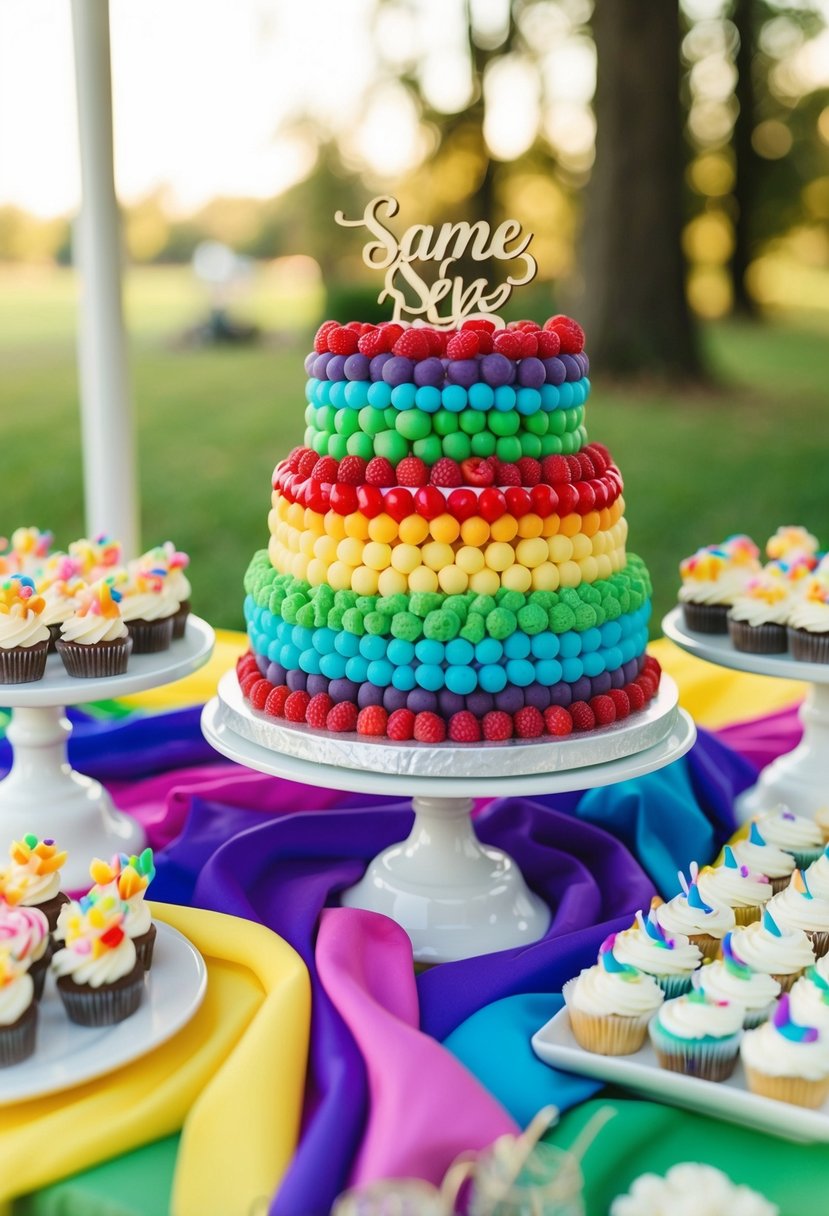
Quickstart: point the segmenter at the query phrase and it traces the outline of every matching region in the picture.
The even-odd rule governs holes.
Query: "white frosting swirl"
[[[695,994],[688,994],[665,1002],[657,1015],[657,1024],[671,1035],[684,1040],[702,1039],[707,1037],[724,1038],[737,1034],[742,1028],[746,1007],[736,1003],[716,1003],[712,1000],[700,1001]]]
[[[734,1184],[726,1175],[714,1167],[690,1162],[674,1165],[663,1178],[650,1173],[641,1175],[633,1181],[628,1194],[616,1198],[611,1205],[609,1216],[780,1216],[780,1209],[747,1186]]]
[[[90,945],[89,939],[81,938],[68,947],[59,950],[53,957],[51,965],[54,972],[58,977],[69,976],[78,984],[97,988],[114,982],[131,972],[136,965],[136,956],[135,947],[131,938],[125,935],[117,946],[104,951],[95,959],[91,949],[86,953],[82,953],[77,947]]]
[[[746,583],[759,569],[758,564],[751,566],[727,566],[717,579],[697,579],[691,578],[683,581],[679,593],[679,601],[684,602],[717,605],[732,605],[745,587]]]
[[[37,908],[31,907],[13,906],[0,902],[0,950],[8,950],[16,960],[27,960],[31,963],[36,962],[43,957],[49,943],[49,928],[47,919]]]
[[[807,881],[812,894],[821,899],[829,900],[829,855],[825,852],[809,866],[806,872]]]
[[[583,1012],[596,1016],[616,1015],[630,1017],[638,1017],[650,1014],[658,1008],[664,998],[663,992],[651,977],[640,973],[629,975],[607,972],[600,963],[582,971],[573,986],[570,996],[573,1006]]]
[[[707,965],[700,974],[699,982],[706,994],[715,1001],[727,1001],[741,1005],[747,1010],[753,1012],[767,1009],[780,993],[781,986],[770,974],[763,972],[752,972],[743,976],[729,969],[721,959]]]
[[[741,840],[734,844],[733,851],[738,861],[757,873],[772,878],[783,878],[789,876],[795,868],[795,861],[791,854],[770,843],[762,845],[755,844],[748,840]]]
[[[178,611],[179,601],[171,592],[165,580],[164,588],[158,592],[125,591],[120,606],[124,621],[136,621],[140,620],[153,621],[167,618],[173,615]]]
[[[817,931],[829,931],[829,901],[815,897],[810,898],[797,890],[792,882],[784,890],[775,895],[767,906],[775,921],[781,928],[792,929],[800,928],[808,932]]]
[[[26,972],[20,972],[14,979],[0,987],[0,1025],[5,1026],[13,1025],[30,1007],[34,998],[34,986],[30,975]]]
[[[54,871],[43,874],[39,874],[24,866],[18,866],[13,864],[0,875],[0,892],[22,893],[20,898],[15,900],[16,904],[31,907],[46,903],[59,894],[61,879],[59,871]]]
[[[789,626],[811,633],[822,633],[829,632],[829,603],[822,602],[814,599],[801,599],[793,608],[789,617]]]
[[[790,1006],[792,1019],[800,1025],[814,1026],[823,1031],[829,1031],[829,993],[825,993],[807,974],[796,981],[790,993]]]
[[[48,626],[60,624],[76,610],[78,601],[77,595],[68,593],[66,581],[58,580],[42,593],[45,604],[42,614],[43,623]]]
[[[706,867],[699,872],[698,885],[701,896],[706,903],[725,903],[732,908],[751,907],[762,905],[771,898],[772,890],[771,885],[764,876],[751,872],[745,875],[739,870],[722,865],[715,867]]]
[[[658,944],[637,926],[616,934],[614,953],[619,962],[631,965],[651,976],[673,976],[690,974],[700,965],[702,957],[698,947],[691,944],[686,936],[678,933],[673,939],[673,948],[667,948]]]
[[[192,592],[191,584],[181,567],[176,567],[168,571],[168,580],[170,592],[177,600],[180,604],[190,599]]]
[[[771,975],[789,975],[814,964],[814,951],[810,941],[803,930],[796,928],[791,929],[780,926],[780,936],[776,936],[757,921],[747,926],[735,929],[732,941],[734,951],[738,957],[755,970],[765,972]]]
[[[5,649],[27,648],[49,640],[50,635],[47,627],[43,621],[43,614],[27,610],[25,614],[9,613],[0,613],[0,648]]]
[[[759,816],[756,821],[761,835],[767,844],[772,844],[789,853],[796,853],[806,850],[817,849],[822,846],[822,837],[819,829],[812,819],[797,815],[780,805],[776,810]]]
[[[67,642],[88,645],[113,642],[126,638],[128,634],[128,629],[121,617],[96,614],[89,612],[83,615],[72,615],[61,623],[61,639]]]
[[[683,934],[687,936],[698,934],[707,934],[715,938],[723,938],[728,931],[734,928],[735,920],[733,909],[723,904],[713,904],[709,912],[691,906],[684,894],[679,894],[656,908],[656,916],[659,923],[666,932],[674,934]]]
[[[776,1077],[794,1077],[810,1080],[823,1080],[829,1073],[829,1036],[821,1034],[812,1042],[793,1041],[780,1033],[770,1020],[755,1029],[746,1032],[741,1045],[741,1054],[745,1064],[760,1073]]]

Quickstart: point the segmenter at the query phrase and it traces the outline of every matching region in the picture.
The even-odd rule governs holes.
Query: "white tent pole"
[[[139,553],[139,517],[137,491],[135,428],[127,373],[126,344],[122,306],[120,222],[114,184],[112,105],[108,0],[72,0],[72,11],[82,187],[82,202],[76,229],[76,260],[80,281],[79,360],[86,523],[89,535],[104,533],[122,542],[127,558]]]

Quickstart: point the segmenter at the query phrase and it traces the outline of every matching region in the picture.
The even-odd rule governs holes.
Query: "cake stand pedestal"
[[[470,816],[473,798],[554,793],[606,785],[654,771],[686,754],[697,735],[691,718],[677,706],[676,686],[666,677],[658,695],[644,713],[585,737],[432,748],[367,740],[357,735],[333,737],[302,726],[292,727],[253,711],[242,695],[234,671],[221,679],[218,694],[204,708],[201,727],[208,742],[222,754],[253,769],[297,782],[356,792],[411,797],[415,819],[409,838],[383,851],[371,861],[363,878],[340,897],[343,904],[388,914],[408,932],[416,962],[435,963],[475,956],[538,940],[548,929],[551,914],[547,905],[529,890],[515,862],[506,853],[478,842]]]
[[[144,829],[131,817],[118,811],[100,783],[72,769],[67,758],[67,745],[72,729],[63,706],[133,694],[182,678],[206,662],[214,648],[214,631],[205,621],[190,615],[184,638],[174,641],[169,650],[155,654],[131,656],[126,674],[105,678],[83,679],[68,677],[59,656],[50,655],[43,680],[30,683],[0,686],[0,701],[14,711],[6,733],[13,750],[12,769],[0,783],[0,841],[18,839],[27,833],[53,839],[70,854],[61,873],[64,887],[71,892],[89,886],[88,865],[94,856],[110,857],[114,852],[133,853],[145,846]]]
[[[809,815],[822,805],[829,805],[827,756],[829,758],[829,664],[810,663],[792,659],[786,655],[754,655],[735,650],[728,635],[709,635],[692,632],[685,627],[681,608],[676,608],[664,618],[662,625],[665,635],[687,652],[712,663],[747,673],[805,681],[811,685],[799,712],[804,729],[803,739],[796,748],[775,760],[763,770],[756,785],[735,799],[735,814],[741,823],[784,803],[798,813]]]

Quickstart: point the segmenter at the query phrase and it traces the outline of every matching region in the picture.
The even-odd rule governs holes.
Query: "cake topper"
[[[362,256],[364,264],[371,269],[385,271],[384,286],[377,300],[381,303],[390,298],[394,306],[392,321],[418,320],[437,328],[455,328],[466,318],[491,319],[501,324],[494,314],[506,304],[514,287],[526,285],[536,276],[537,263],[527,250],[533,235],[522,233],[521,223],[513,219],[505,220],[493,230],[487,221],[447,223],[438,226],[414,224],[398,239],[382,221],[398,214],[399,202],[391,196],[378,196],[368,203],[361,218],[348,220],[342,211],[336,211],[335,222],[346,227],[366,227],[375,239],[364,244]],[[477,263],[492,259],[517,264],[520,274],[507,274],[505,282],[491,286],[488,278],[480,277],[465,284],[462,276],[452,273],[453,264],[465,255]],[[438,279],[429,285],[415,268],[415,263],[435,262],[438,267]]]

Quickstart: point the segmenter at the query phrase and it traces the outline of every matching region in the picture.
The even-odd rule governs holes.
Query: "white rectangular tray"
[[[648,1039],[641,1050],[629,1056],[604,1056],[586,1051],[576,1042],[571,1029],[567,1011],[564,1007],[532,1037],[532,1048],[542,1060],[562,1070],[617,1084],[652,1099],[792,1140],[807,1142],[829,1142],[829,1102],[816,1111],[754,1095],[748,1091],[740,1061],[729,1081],[715,1083],[661,1069]]]

